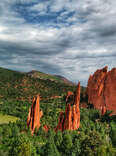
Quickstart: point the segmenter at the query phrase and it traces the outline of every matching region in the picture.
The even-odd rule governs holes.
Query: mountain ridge
[[[60,75],[56,75],[52,74],[54,75],[47,73],[41,72],[37,70],[33,70],[29,72],[26,72],[26,76],[27,75],[33,78],[37,78],[47,80],[48,79],[52,81],[64,83],[72,86],[75,86],[76,84],[69,80],[65,77]]]
[[[48,97],[59,96],[63,95],[69,90],[74,90],[75,86],[64,83],[62,80],[57,78],[57,77],[47,74],[40,72],[39,71],[39,75],[41,73],[41,77],[36,77],[38,76],[38,72],[34,73],[36,75],[30,74],[32,73],[19,72],[3,68],[0,68],[0,89],[1,87],[0,93],[0,97],[4,99],[5,98],[11,99],[24,101],[27,100],[31,101],[32,97],[38,94],[40,94],[41,97]]]

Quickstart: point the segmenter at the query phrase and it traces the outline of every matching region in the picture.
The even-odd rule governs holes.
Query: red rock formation
[[[88,104],[85,102],[81,102],[80,104],[80,108],[88,108]]]
[[[49,128],[47,125],[44,125],[43,128],[45,132],[48,132]]]
[[[64,113],[62,112],[60,112],[58,124],[56,128],[55,127],[55,131],[59,130],[63,131],[64,127],[63,124],[64,126]]]
[[[66,102],[67,104],[70,100],[68,99],[73,99],[74,93],[72,91],[68,91],[66,97]]]
[[[40,118],[42,117],[43,113],[44,112],[40,111],[40,105],[39,104],[40,98],[38,95],[37,97],[33,99],[32,105],[30,109],[29,110],[27,121],[27,126],[31,128],[32,135],[34,132],[35,128],[37,128],[37,130],[40,126]]]
[[[106,112],[107,111],[106,106],[103,106],[101,109],[101,115],[103,116]]]
[[[80,111],[79,107],[80,101],[80,83],[79,81],[77,88],[75,96],[75,97],[74,101],[75,99],[72,113],[73,115],[73,123],[72,121],[73,125],[73,129],[78,129],[80,125]]]
[[[79,81],[75,95],[74,104],[71,108],[71,105],[69,104],[67,104],[65,111],[65,113],[61,112],[59,116],[59,121],[57,126],[55,130],[55,131],[62,130],[60,131],[69,130],[75,130],[79,128],[80,122],[80,112],[79,108],[80,98],[80,83]]]
[[[107,71],[108,67],[106,67],[100,70],[98,70],[91,76],[90,77],[88,81],[87,91],[88,97],[88,101],[91,105],[92,103],[96,109],[100,109],[103,115],[104,113],[105,115],[106,110],[112,110],[115,114],[116,112],[116,68],[114,68],[110,71],[109,72]]]

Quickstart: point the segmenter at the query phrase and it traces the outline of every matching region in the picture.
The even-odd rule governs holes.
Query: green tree
[[[31,155],[35,156],[37,154],[33,152],[32,148],[33,150],[33,147],[29,139],[25,134],[21,134],[21,135],[15,137],[13,141],[11,146],[11,150],[9,152],[9,156],[31,156]]]
[[[58,131],[55,136],[54,141],[55,139],[55,143],[58,149],[60,149],[62,141],[63,141],[62,132],[60,131]]]
[[[112,143],[116,148],[116,128],[115,124],[111,124],[111,128],[110,135],[112,142]]]
[[[68,132],[67,130],[63,132],[63,136],[62,149],[66,155],[70,155],[72,146],[73,145],[72,142],[72,138],[69,132],[69,130]]]
[[[60,155],[54,142],[54,132],[51,130],[49,130],[48,135],[48,139],[46,144],[44,148],[45,152],[44,151],[44,155],[49,156],[60,156]]]
[[[14,123],[13,122],[12,129],[12,136],[14,136],[14,137],[18,135],[19,134],[19,130],[18,126]]]
[[[82,141],[81,146],[81,154],[79,155],[83,156],[87,156],[85,155],[92,156],[98,156],[98,150],[104,143],[102,139],[99,134],[100,133],[95,132],[97,131],[93,131],[91,132],[90,133],[90,134],[86,136],[84,140]]]
[[[97,152],[97,156],[116,156],[116,149],[111,146],[113,145],[109,144],[104,144],[106,145],[102,145],[98,148]]]
[[[74,154],[72,155],[76,155],[75,156],[80,154],[81,152],[81,140],[80,142],[79,138],[75,138],[73,144],[71,151],[73,152],[70,152]]]

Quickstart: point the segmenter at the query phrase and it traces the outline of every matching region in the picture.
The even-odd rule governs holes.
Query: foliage
[[[32,144],[31,143],[29,139],[26,135],[22,134],[14,138],[14,139],[12,143],[11,148],[9,152],[9,156],[14,156],[12,155],[21,156],[28,156],[33,155],[34,156],[37,154],[35,153],[34,153]]]
[[[75,131],[65,131],[63,132],[59,131],[55,134],[54,129],[58,123],[59,112],[65,111],[65,105],[64,96],[68,90],[74,91],[75,87],[69,86],[63,83],[54,81],[54,83],[51,79],[45,78],[46,79],[33,78],[23,73],[16,72],[0,68],[0,120],[2,120],[0,127],[0,156],[47,156],[102,156],[116,156],[116,116],[110,116],[108,111],[103,118],[98,110],[94,110],[91,106],[87,109],[85,108],[81,108],[80,111],[81,120],[79,129]],[[41,126],[39,130],[35,130],[33,137],[31,133],[26,124],[27,117],[29,108],[32,102],[32,97],[40,92],[41,97],[40,106],[43,112],[43,116],[41,119]],[[83,95],[85,92],[85,88],[82,88],[81,99],[82,102],[87,102],[87,97]],[[50,128],[49,129],[48,133],[44,131],[43,126],[46,125]],[[55,95],[60,96],[60,98],[54,98]]]

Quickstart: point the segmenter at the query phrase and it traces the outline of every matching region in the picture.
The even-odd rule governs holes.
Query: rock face
[[[59,121],[57,126],[55,130],[55,131],[62,130],[60,131],[69,130],[75,130],[79,128],[80,122],[80,112],[79,108],[80,98],[80,83],[79,82],[77,88],[74,99],[74,104],[71,108],[71,105],[68,103],[67,103],[65,111],[65,113],[61,112],[59,116]]]
[[[66,97],[66,103],[71,102],[69,101],[73,100],[74,94],[72,91],[68,91]]]
[[[35,98],[34,96],[31,108],[29,110],[27,121],[27,126],[30,127],[32,134],[34,133],[35,128],[37,128],[37,130],[40,126],[40,120],[43,114],[42,110],[41,112],[40,109],[40,103],[39,105],[40,100],[40,96],[38,96]]]
[[[101,114],[104,115],[107,109],[108,110],[112,110],[114,114],[115,112],[116,114],[116,68],[114,68],[110,71],[108,73],[108,67],[106,67],[102,69],[96,71],[92,76],[90,75],[88,82],[87,91],[88,97],[88,101],[89,103],[94,105],[95,108],[101,110]]]

